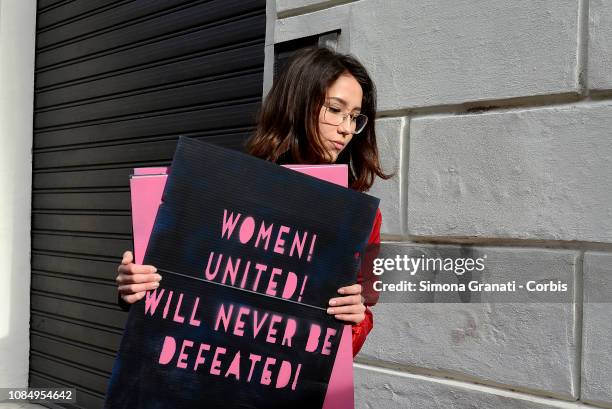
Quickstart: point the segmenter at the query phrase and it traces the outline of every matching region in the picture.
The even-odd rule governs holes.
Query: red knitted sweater
[[[357,355],[364,343],[368,334],[373,327],[373,315],[370,309],[366,307],[365,318],[361,323],[352,325],[352,334],[353,356]],[[375,220],[370,237],[367,244],[380,244],[380,229],[382,221],[381,211],[378,208],[376,215]],[[357,282],[360,283],[364,280],[360,271],[359,273]]]

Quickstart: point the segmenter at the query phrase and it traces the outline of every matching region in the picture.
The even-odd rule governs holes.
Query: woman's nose
[[[351,120],[349,116],[342,121],[338,127],[339,134],[340,133],[344,135],[342,136],[346,136],[351,134],[351,124],[350,122]]]

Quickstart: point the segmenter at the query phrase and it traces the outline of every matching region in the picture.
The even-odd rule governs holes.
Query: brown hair
[[[362,87],[363,95],[361,110],[369,119],[364,130],[355,136],[337,158],[335,163],[349,164],[349,187],[359,191],[366,191],[373,185],[375,175],[387,180],[391,175],[384,174],[380,166],[376,140],[374,119],[376,114],[376,92],[374,84],[363,65],[352,56],[338,53],[326,48],[308,48],[299,52],[291,59],[275,81],[261,108],[255,133],[247,143],[247,151],[254,156],[280,164],[295,163],[306,163],[310,164],[325,163],[327,155],[319,133],[319,112],[325,101],[327,89],[343,74],[351,74]]]

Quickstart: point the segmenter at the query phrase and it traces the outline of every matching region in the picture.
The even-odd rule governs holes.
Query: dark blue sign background
[[[316,179],[253,157],[191,139],[180,138],[143,264],[154,264],[163,276],[161,285],[152,296],[161,298],[156,311],[145,313],[145,302],[141,301],[131,309],[107,393],[106,408],[287,408],[320,408],[323,403],[343,325],[325,312],[328,300],[337,295],[338,288],[355,282],[360,257],[366,246],[378,205],[378,199]],[[233,332],[234,320],[226,331],[214,328],[221,305],[245,308],[244,329],[240,337]],[[270,322],[264,323],[256,337],[251,326],[255,309],[262,315],[282,317],[276,325],[276,342],[265,341]],[[290,364],[293,376],[299,364],[300,368],[295,385],[279,385],[278,372],[283,361],[286,369]],[[236,282],[220,284],[228,257],[240,265]],[[159,363],[166,336],[176,343],[176,351],[168,363]],[[205,272],[219,254],[223,255],[219,272],[212,282],[205,280]],[[313,328],[321,328],[320,343],[315,351],[306,351],[307,340]],[[288,319],[296,323],[291,346],[280,343]],[[296,234],[305,239],[304,254],[288,254]],[[270,245],[265,249],[262,240],[255,246],[255,237],[261,228],[270,228]],[[221,233],[230,211],[237,221],[233,235]],[[297,287],[283,299],[283,289],[289,287],[288,272],[297,277]],[[247,242],[249,229],[240,226],[248,219],[255,224],[253,239]],[[321,353],[326,330],[338,335],[328,337],[328,353]],[[201,354],[202,363],[194,370],[201,344],[210,347]],[[233,359],[239,359],[239,375],[228,369]],[[218,354],[218,371],[210,372],[215,350]],[[197,326],[188,324],[192,312],[201,324]],[[185,316],[183,324],[172,320],[175,313]],[[177,309],[179,293],[183,295],[181,307]],[[268,376],[263,363],[269,357]],[[262,357],[256,365],[249,357]],[[260,265],[259,278],[256,273],[255,265]],[[192,309],[197,297],[199,305]],[[174,298],[167,300],[171,290]]]

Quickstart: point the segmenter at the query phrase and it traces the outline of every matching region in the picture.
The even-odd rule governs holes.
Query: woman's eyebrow
[[[346,101],[343,99],[339,97],[330,97],[327,99],[331,99],[336,100],[345,106],[347,106],[348,105]],[[361,109],[361,107],[356,107],[352,110],[355,111],[355,110],[360,111]]]

